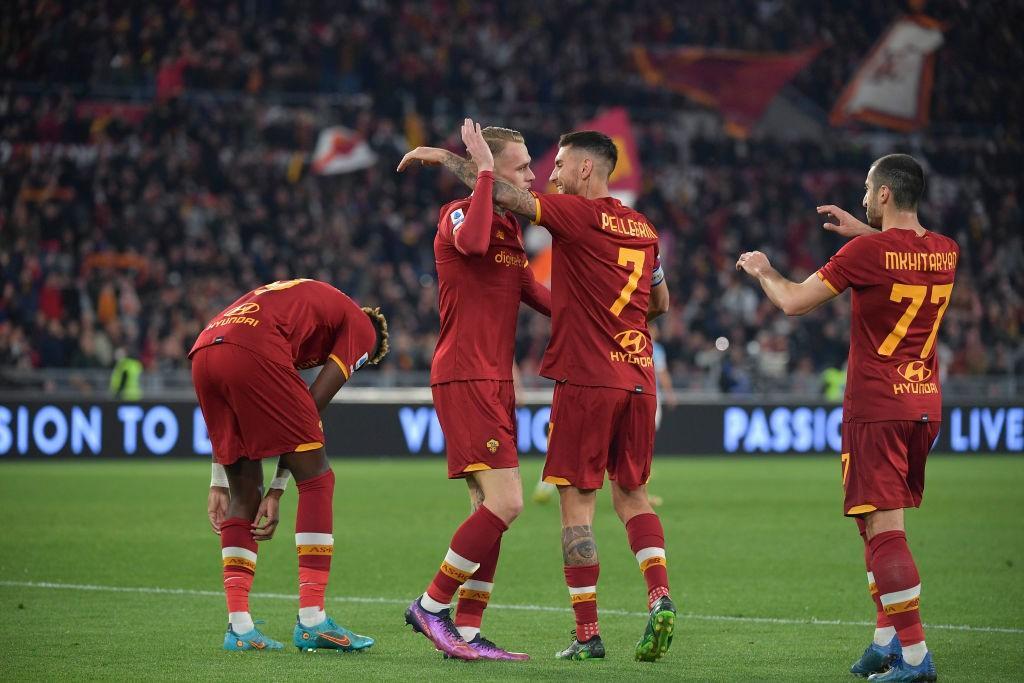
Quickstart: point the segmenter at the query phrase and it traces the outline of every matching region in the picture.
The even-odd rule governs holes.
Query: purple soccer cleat
[[[476,650],[469,646],[463,639],[452,621],[448,610],[435,614],[424,609],[417,598],[410,605],[405,614],[406,623],[412,626],[415,631],[422,634],[434,644],[435,648],[450,657],[465,660],[475,660],[482,657]]]
[[[480,634],[468,642],[469,647],[476,651],[481,659],[508,661],[525,661],[531,659],[527,653],[510,652],[498,646],[494,643]]]

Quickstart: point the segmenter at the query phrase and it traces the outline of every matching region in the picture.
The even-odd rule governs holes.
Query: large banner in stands
[[[160,457],[210,458],[211,447],[202,414],[194,402],[119,403],[103,401],[0,401],[0,462],[34,458],[106,458],[129,459]],[[732,403],[666,406],[655,447],[658,455],[835,454],[841,449],[842,408],[833,405]],[[324,414],[328,454],[334,457],[383,456],[440,457],[444,452],[444,437],[432,406],[428,404],[333,403]],[[1018,403],[948,404],[935,450],[942,452],[969,453],[1024,453],[1024,406]],[[518,409],[517,447],[522,454],[544,454],[551,408],[546,405],[528,405]]]

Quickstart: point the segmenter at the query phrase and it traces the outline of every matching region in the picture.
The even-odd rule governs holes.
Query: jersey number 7
[[[893,329],[879,347],[877,351],[880,356],[891,356],[906,334],[911,324],[928,295],[928,286],[894,283],[890,295],[890,300],[897,303],[905,299],[910,299],[910,303],[906,310]],[[940,304],[932,329],[920,353],[920,358],[927,358],[930,354],[934,345],[940,323],[949,304],[953,283],[931,286],[930,304]]]
[[[629,301],[632,294],[636,289],[643,270],[645,259],[645,252],[637,249],[619,248],[618,259],[618,265],[625,266],[632,264],[633,268],[626,283],[615,302],[611,305],[610,310],[615,316],[619,316]]]

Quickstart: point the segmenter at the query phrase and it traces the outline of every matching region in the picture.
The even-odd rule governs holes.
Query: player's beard
[[[876,203],[869,201],[866,207],[866,218],[869,225],[874,228],[880,229],[882,225],[882,218],[881,211],[879,211]]]

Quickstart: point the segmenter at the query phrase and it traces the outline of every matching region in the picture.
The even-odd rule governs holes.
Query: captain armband
[[[660,285],[665,280],[665,276],[663,268],[660,264],[654,270],[652,274],[652,278],[651,285],[653,287]]]

